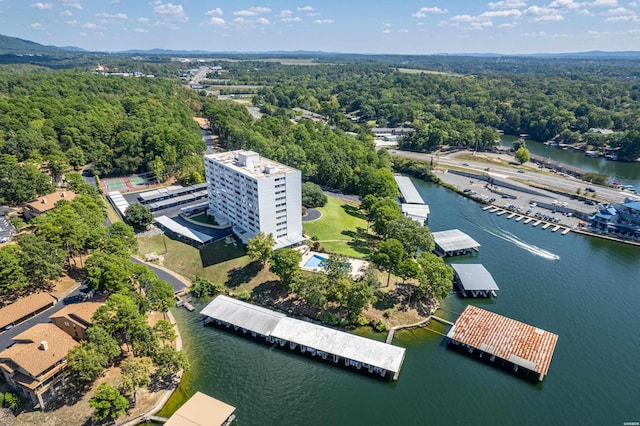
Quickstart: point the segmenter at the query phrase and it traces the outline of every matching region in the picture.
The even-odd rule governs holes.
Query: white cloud
[[[251,7],[248,9],[240,10],[233,13],[234,15],[241,16],[255,16],[262,13],[266,13],[271,12],[271,8],[261,7]]]
[[[583,16],[594,16],[595,14],[587,9],[583,9],[579,11],[578,10],[577,14]]]
[[[631,7],[636,8],[638,6],[638,2],[637,1],[633,1],[629,3],[628,6]]]
[[[401,29],[397,31],[400,33],[406,33],[410,32],[406,29]]]
[[[78,22],[77,20],[68,20],[70,21],[66,21],[66,25],[67,24],[71,26],[75,26],[79,23]]]
[[[140,17],[136,18],[136,21],[140,23],[148,23],[149,21],[149,19],[145,17]]]
[[[574,10],[582,8],[585,4],[581,2],[577,2],[573,0],[555,0],[548,4],[549,9],[550,8],[556,8]]]
[[[210,16],[222,16],[223,14],[223,10],[220,8],[216,8],[206,12],[205,15]]]
[[[42,30],[43,28],[43,27],[40,23],[36,22],[29,25],[32,30]]]
[[[443,14],[448,13],[448,9],[442,9],[438,7],[423,7],[416,12],[411,16],[418,18],[425,18],[429,13],[434,14]]]
[[[315,24],[331,24],[335,22],[333,19],[319,19],[312,22]]]
[[[292,11],[287,9],[288,10],[282,10],[277,16],[281,18],[285,18],[290,17],[294,14],[293,13]]]
[[[509,9],[526,7],[526,1],[522,0],[503,0],[505,1],[491,2],[487,4],[490,9]]]
[[[505,23],[498,25],[498,28],[513,28],[517,26],[517,24],[513,22],[509,23]]]
[[[313,7],[309,6],[305,6],[303,7],[298,7],[297,10],[300,11],[304,11],[311,12],[315,10]]]
[[[32,6],[30,7],[35,8],[41,10],[49,10],[53,8],[54,6],[54,5],[50,3],[46,3],[38,2],[30,5]]]
[[[564,16],[556,9],[536,6],[532,6],[525,10],[525,14],[533,16],[532,21],[535,22],[564,21]]]
[[[391,27],[391,24],[389,23],[383,23],[382,25],[385,27]]]
[[[610,17],[606,19],[605,18],[605,22],[638,22],[638,17],[634,14],[633,15],[621,16]]]
[[[209,25],[218,26],[222,26],[226,23],[224,19],[216,16],[214,16],[210,18],[208,22]]]
[[[534,33],[523,33],[521,36],[525,38],[547,38],[548,36],[549,35],[545,32],[538,32]]]
[[[590,3],[591,6],[596,7],[613,7],[618,6],[618,1],[616,0],[595,0]]]
[[[78,0],[63,0],[62,4],[64,5],[62,6],[74,8],[82,11],[83,7]]]
[[[135,27],[134,32],[139,33],[146,33],[149,31],[143,28],[136,28]]]
[[[73,13],[71,11],[67,10],[64,11],[59,13],[59,15],[65,17],[69,17],[73,15]]]
[[[609,16],[615,15],[619,15],[632,14],[633,12],[623,7],[619,7],[615,9],[609,9],[605,14]]]
[[[507,10],[491,11],[485,12],[478,16],[485,18],[492,18],[515,17],[519,17],[523,14],[520,10],[516,9],[509,9],[511,10]]]
[[[101,18],[108,19],[112,19],[121,20],[126,19],[128,18],[127,14],[123,13],[112,14],[104,13],[97,13],[96,16]]]
[[[263,25],[269,25],[270,23],[270,22],[267,18],[261,17],[257,19],[256,18],[256,23]]]
[[[299,17],[284,17],[286,18],[281,18],[281,21],[287,23],[296,22],[300,22],[303,20]]]
[[[189,18],[186,14],[182,6],[183,5],[175,5],[171,3],[161,4],[154,7],[153,9],[155,13],[162,16],[166,21],[173,22],[178,22],[183,23],[188,22]]]
[[[97,30],[98,28],[97,24],[89,22],[82,25],[82,28],[94,30]]]
[[[387,29],[383,30],[382,31],[383,34],[387,34],[391,33],[391,30]]]

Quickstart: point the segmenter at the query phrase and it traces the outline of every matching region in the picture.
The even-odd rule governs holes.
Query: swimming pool
[[[304,267],[309,268],[315,268],[320,267],[320,263],[324,260],[328,260],[326,259],[328,258],[315,254],[311,257],[310,257],[304,265]]]

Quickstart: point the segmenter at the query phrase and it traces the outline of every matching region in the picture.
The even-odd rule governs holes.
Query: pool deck
[[[347,258],[351,265],[351,275],[353,279],[357,279],[361,278],[369,265],[369,262],[359,259],[347,257]],[[331,255],[327,253],[321,253],[310,250],[302,254],[302,259],[299,265],[302,270],[312,272],[322,272],[324,268],[316,267],[305,267],[306,263],[314,256],[319,256],[325,258],[327,258]]]

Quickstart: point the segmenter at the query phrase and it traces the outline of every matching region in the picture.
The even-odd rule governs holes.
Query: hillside
[[[23,54],[46,53],[59,52],[63,50],[63,49],[53,46],[47,46],[34,42],[4,35],[0,35],[0,54],[16,54],[18,55]]]

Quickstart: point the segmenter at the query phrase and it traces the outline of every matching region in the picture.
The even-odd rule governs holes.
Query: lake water
[[[385,382],[264,345],[202,324],[197,313],[175,310],[192,368],[169,407],[176,405],[187,396],[199,390],[235,406],[238,425],[505,425],[621,424],[626,421],[640,421],[640,389],[638,308],[640,304],[640,248],[605,241],[571,233],[565,236],[484,212],[477,204],[437,186],[419,181],[415,185],[431,209],[430,228],[435,231],[457,228],[467,233],[482,245],[477,255],[453,258],[454,262],[482,263],[493,276],[501,290],[495,300],[463,300],[452,294],[445,301],[440,315],[452,320],[469,303],[558,334],[559,338],[548,375],[542,383],[534,384],[445,347],[441,335],[423,329],[398,333],[393,343],[407,348],[405,364],[397,382]],[[447,328],[437,324],[431,328],[444,332]]]
[[[629,184],[640,190],[640,162],[624,162],[608,160],[602,157],[595,158],[586,156],[583,152],[547,146],[540,142],[529,139],[526,139],[526,146],[531,153],[546,157],[550,159],[593,172],[603,174],[611,177],[612,181],[620,181],[624,184]],[[513,142],[519,138],[509,135],[503,135],[501,138],[501,145],[511,147]]]

